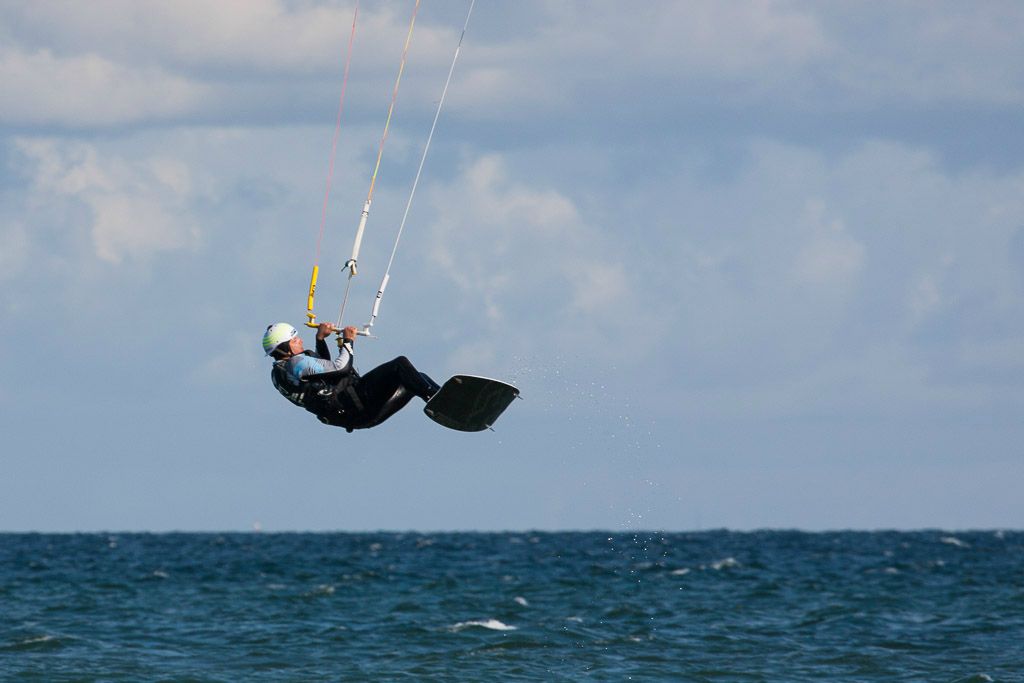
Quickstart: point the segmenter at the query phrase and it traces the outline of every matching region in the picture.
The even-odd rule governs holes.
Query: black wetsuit
[[[279,391],[292,401],[317,415],[322,422],[351,430],[371,427],[381,423],[402,408],[415,396],[428,400],[440,388],[429,376],[419,372],[405,356],[400,356],[360,376],[350,358],[346,368],[329,372],[303,375],[297,387],[294,377],[285,370],[288,361],[277,361],[272,372],[272,378]],[[315,357],[331,362],[331,353],[325,340],[317,340]]]

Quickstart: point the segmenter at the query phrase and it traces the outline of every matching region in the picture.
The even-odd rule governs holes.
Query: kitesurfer
[[[323,423],[343,427],[348,431],[371,427],[381,423],[403,407],[416,395],[426,401],[440,388],[428,375],[419,372],[405,356],[400,356],[362,375],[355,370],[352,348],[358,329],[351,326],[343,328],[337,338],[339,354],[333,361],[325,338],[338,331],[332,323],[320,323],[316,333],[316,352],[305,350],[300,336],[292,325],[283,322],[268,326],[262,341],[266,355],[275,359],[270,376],[276,389],[290,401],[315,414]]]

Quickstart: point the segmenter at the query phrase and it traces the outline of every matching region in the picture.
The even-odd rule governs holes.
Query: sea
[[[0,534],[0,681],[896,681],[951,682],[1024,681],[1024,531],[829,532],[763,531],[741,533],[719,530],[688,533],[635,532],[399,533],[178,533]]]

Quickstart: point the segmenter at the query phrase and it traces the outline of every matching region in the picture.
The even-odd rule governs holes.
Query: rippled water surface
[[[1024,533],[1012,532],[821,533],[725,531],[677,534],[537,533],[473,534],[166,534],[0,535],[0,680],[81,681],[397,680],[458,681],[636,680],[641,681],[1024,681]]]

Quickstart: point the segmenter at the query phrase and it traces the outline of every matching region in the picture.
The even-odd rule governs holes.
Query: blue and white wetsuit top
[[[276,389],[292,403],[304,407],[303,398],[305,387],[300,379],[327,372],[351,369],[353,358],[347,349],[342,349],[337,359],[331,360],[329,348],[324,340],[316,340],[317,354],[307,350],[301,354],[273,363],[271,378]]]

